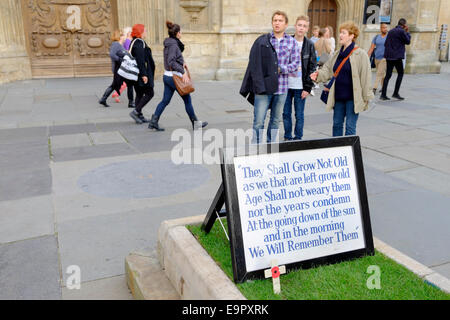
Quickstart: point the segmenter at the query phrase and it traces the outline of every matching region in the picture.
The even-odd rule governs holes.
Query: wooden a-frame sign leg
[[[222,210],[222,208],[225,202],[225,193],[223,183],[221,183],[212,203],[208,211],[204,221],[202,225],[202,230],[203,230],[207,233],[209,233],[217,217],[217,216],[222,217],[226,216],[226,210]]]

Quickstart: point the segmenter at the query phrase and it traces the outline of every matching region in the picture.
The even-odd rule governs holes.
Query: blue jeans
[[[172,77],[164,75],[163,78],[164,88],[164,92],[162,101],[158,105],[155,112],[156,116],[160,117],[166,107],[170,102],[176,89],[175,84]],[[185,105],[185,109],[190,119],[197,119],[193,108],[190,94],[182,96]]]
[[[358,117],[359,115],[354,112],[354,100],[349,100],[347,101],[336,101],[334,106],[333,125],[333,135],[334,137],[343,135],[343,130],[344,120],[345,118],[345,135],[356,135],[356,128]]]
[[[268,125],[267,134],[267,143],[270,143],[276,140],[281,119],[283,109],[287,94],[283,94],[255,95],[254,109],[253,132],[253,138],[252,143],[260,143],[263,135],[264,128],[264,124],[268,110],[271,109],[270,116],[270,120]]]
[[[296,118],[294,133],[294,140],[301,140],[303,135],[304,119],[304,111],[306,99],[302,99],[301,97],[303,90],[301,89],[289,89],[287,94],[286,101],[284,105],[283,117],[284,129],[285,130],[284,137],[287,140],[292,140],[292,101],[294,98],[295,120]]]

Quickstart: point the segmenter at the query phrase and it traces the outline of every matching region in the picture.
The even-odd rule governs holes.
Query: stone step
[[[179,300],[180,297],[166,276],[157,258],[156,251],[149,254],[138,252],[132,252],[125,258],[125,266],[127,282],[129,288],[133,296],[137,300]]]

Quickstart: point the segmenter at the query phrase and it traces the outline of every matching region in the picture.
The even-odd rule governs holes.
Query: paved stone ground
[[[155,250],[158,227],[162,220],[205,213],[220,182],[220,168],[214,165],[187,165],[176,167],[170,161],[171,150],[179,142],[172,142],[170,138],[174,129],[190,127],[180,98],[175,96],[159,123],[168,130],[160,134],[134,124],[128,115],[125,96],[120,103],[111,102],[112,108],[103,108],[96,102],[110,81],[110,78],[56,79],[23,81],[0,86],[0,299],[131,299],[125,282],[124,257],[137,249],[150,253]],[[441,75],[405,75],[401,92],[407,101],[376,102],[375,106],[360,116],[358,130],[362,143],[373,231],[378,238],[445,276],[450,278],[450,91],[450,66],[445,64]],[[251,128],[252,108],[238,93],[240,81],[224,82],[198,82],[193,101],[198,117],[210,122],[209,128]],[[308,98],[305,123],[305,139],[330,137],[332,114],[326,112],[318,97]],[[70,277],[67,268],[75,264],[81,268],[82,290],[70,290],[65,287]],[[155,88],[156,96],[145,109],[145,115],[150,116],[161,99],[163,83],[158,81]]]

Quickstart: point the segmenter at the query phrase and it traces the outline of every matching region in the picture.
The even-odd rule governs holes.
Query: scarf
[[[182,52],[184,51],[185,47],[185,45],[176,37],[170,37],[176,40],[179,48],[181,51]]]

